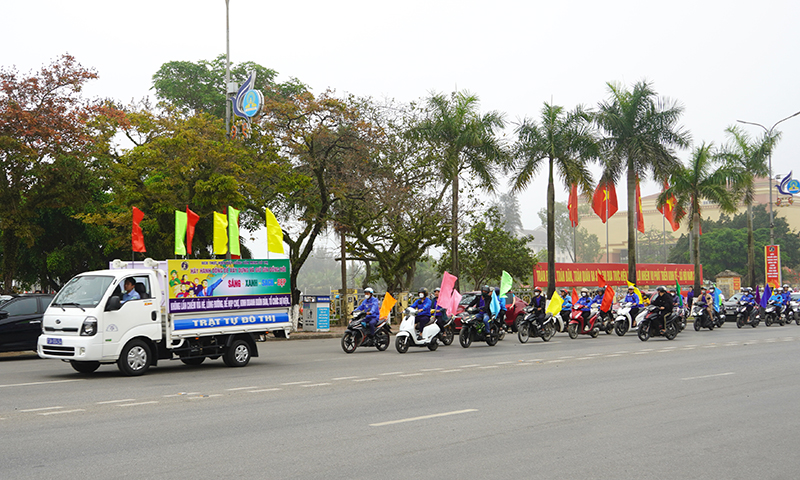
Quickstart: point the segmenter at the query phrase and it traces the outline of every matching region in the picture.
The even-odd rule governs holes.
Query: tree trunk
[[[695,292],[699,292],[701,287],[700,260],[700,254],[699,250],[700,238],[699,232],[700,222],[700,217],[699,213],[695,212],[692,217],[692,222],[694,234],[692,236],[692,244],[691,248],[693,253],[694,261],[694,277],[695,279],[694,284]]]
[[[628,232],[628,281],[637,285],[636,270],[636,214],[636,199],[635,195],[636,187],[636,176],[632,165],[629,165],[627,176],[627,196],[628,210],[627,214]]]
[[[347,278],[346,255],[346,238],[344,229],[340,229],[341,251],[340,258],[341,256],[341,287],[339,299],[340,317],[342,319],[349,318],[350,311],[349,313],[347,298]]]
[[[11,228],[7,228],[2,231],[3,258],[2,263],[2,276],[3,284],[2,293],[7,294],[13,293],[13,280],[16,274],[17,262],[17,256],[19,244],[19,240],[15,234],[15,230]]]
[[[753,288],[756,286],[755,275],[755,260],[754,246],[753,221],[752,204],[747,204],[747,231],[748,251],[747,278],[745,284]]]
[[[549,158],[549,178],[547,194],[547,239],[548,261],[548,279],[547,298],[551,298],[556,290],[555,257],[555,203],[554,180],[553,176],[554,162],[553,158]]]
[[[457,172],[453,177],[452,212],[452,235],[451,246],[452,268],[451,274],[457,277],[455,284],[455,289],[460,290],[459,279],[458,238],[458,208],[459,186],[459,176]]]

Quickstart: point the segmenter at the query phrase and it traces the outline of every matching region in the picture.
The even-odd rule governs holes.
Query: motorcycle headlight
[[[82,325],[80,332],[80,336],[94,336],[97,332],[97,318],[89,316],[85,319]]]

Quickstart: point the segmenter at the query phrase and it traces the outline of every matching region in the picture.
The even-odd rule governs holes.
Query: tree
[[[767,133],[759,140],[751,140],[748,134],[736,126],[731,126],[726,129],[729,139],[722,149],[721,156],[728,164],[730,169],[736,176],[731,180],[737,196],[747,205],[747,274],[745,278],[745,284],[755,288],[755,249],[752,210],[755,193],[755,178],[769,176],[768,160],[769,154],[780,136],[780,131],[769,137]]]
[[[688,212],[693,231],[699,232],[702,213],[702,199],[719,204],[721,212],[732,213],[736,210],[735,197],[727,186],[727,182],[731,175],[729,171],[725,166],[721,166],[711,144],[703,144],[694,150],[688,166],[674,169],[670,178],[670,187],[659,195],[657,205],[662,208],[670,196],[674,196],[676,200],[676,221],[681,222],[684,212]],[[700,290],[700,242],[699,235],[695,235],[693,240],[694,264],[695,279],[694,284],[695,292]]]
[[[459,252],[464,259],[463,266],[463,272],[464,278],[469,280],[475,289],[486,283],[499,283],[503,269],[523,284],[532,280],[533,265],[538,260],[527,244],[533,240],[532,236],[517,237],[507,232],[503,227],[499,214],[496,209],[491,208],[483,215],[483,219],[474,223],[469,232],[465,235]],[[439,260],[439,269],[443,272],[451,262],[448,253]]]
[[[517,196],[514,192],[510,192],[500,194],[497,201],[492,204],[498,211],[503,222],[507,232],[514,234],[522,229],[523,227],[519,211],[519,202]]]
[[[2,247],[2,271],[3,291],[10,292],[17,272],[20,245],[30,247],[47,232],[36,221],[45,209],[75,207],[79,211],[95,193],[104,188],[105,170],[110,154],[110,142],[115,130],[100,118],[120,118],[119,112],[107,103],[86,100],[81,95],[82,88],[90,80],[97,78],[95,71],[83,67],[71,56],[63,55],[37,72],[22,77],[15,69],[0,69],[0,189],[0,243]]]
[[[548,287],[547,296],[551,298],[555,291],[556,276],[555,271],[555,174],[559,177],[565,188],[569,189],[572,184],[578,184],[585,193],[591,190],[592,177],[587,165],[588,161],[597,158],[598,151],[595,137],[590,128],[589,115],[580,107],[568,113],[561,107],[545,103],[541,113],[541,125],[526,118],[517,129],[518,140],[515,146],[516,156],[519,160],[515,173],[516,178],[512,182],[513,191],[524,190],[538,170],[546,164],[548,169],[547,216]]]
[[[637,254],[639,259],[639,263],[660,263],[665,262],[668,254],[667,244],[672,245],[675,240],[670,232],[665,232],[658,228],[647,230],[637,238]]]
[[[575,262],[591,263],[596,261],[602,250],[597,235],[591,234],[583,227],[577,227],[573,230],[569,218],[568,206],[563,202],[555,202],[554,228],[556,243],[556,247],[568,252],[571,260]],[[547,208],[543,208],[537,213],[541,222],[546,225],[548,212]]]
[[[454,92],[448,97],[442,94],[433,94],[427,99],[428,117],[410,131],[411,134],[428,142],[431,149],[431,155],[437,160],[435,164],[439,174],[452,189],[451,208],[451,224],[450,273],[458,277],[460,269],[459,250],[459,179],[461,174],[469,172],[479,179],[483,188],[493,192],[496,183],[495,172],[497,167],[507,164],[509,158],[503,142],[495,136],[495,131],[505,127],[504,114],[494,111],[481,115],[478,111],[479,105],[478,97],[467,92]]]
[[[623,175],[627,173],[628,279],[636,284],[636,198],[635,194],[637,181],[645,180],[651,172],[656,179],[666,179],[672,170],[681,166],[672,149],[688,147],[691,136],[676,125],[683,112],[683,107],[674,102],[658,97],[649,82],[640,81],[630,91],[619,84],[607,83],[610,95],[609,100],[600,102],[594,121],[604,133],[601,143],[605,164],[605,177],[610,178],[616,183]]]

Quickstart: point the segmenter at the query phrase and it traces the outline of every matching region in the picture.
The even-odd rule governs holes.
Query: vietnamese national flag
[[[604,312],[608,312],[613,303],[614,297],[614,290],[610,286],[606,285],[604,294],[600,308],[600,310]]]
[[[143,234],[140,223],[144,217],[144,213],[137,208],[133,207],[132,237],[132,252],[146,252]]]
[[[577,184],[572,184],[569,197],[568,204],[569,217],[570,221],[572,227],[577,227],[579,218],[578,213],[578,201]]]
[[[664,206],[657,209],[661,212],[672,227],[673,231],[677,231],[679,229],[679,225],[676,221],[675,217],[676,215],[676,208],[677,202],[674,195],[670,195],[666,200]],[[669,190],[669,185],[665,180],[664,184],[663,191]]]
[[[600,272],[598,269],[596,273],[597,275],[598,286],[602,288],[608,285],[604,277]]]
[[[188,255],[191,255],[193,251],[192,248],[192,242],[195,231],[195,227],[199,219],[199,215],[189,209],[187,204],[186,211],[187,220],[186,229],[186,250]]]
[[[645,226],[643,216],[642,204],[641,199],[640,184],[637,177],[636,188],[636,208],[637,230],[641,232],[641,233],[645,233]]]
[[[615,186],[613,182],[606,180],[599,183],[593,196],[592,207],[594,211],[601,219],[604,224],[606,221],[618,211],[618,207]]]
[[[571,295],[571,300],[573,307],[574,309],[579,299],[579,296],[575,287],[573,287]]]

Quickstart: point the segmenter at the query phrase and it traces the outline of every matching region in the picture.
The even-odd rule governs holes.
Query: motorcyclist
[[[710,297],[707,301],[709,306],[708,309],[710,318],[715,319],[713,320],[718,321],[719,313],[719,305],[715,298],[716,287],[712,285],[707,292],[707,297]]]
[[[499,301],[500,309],[496,317],[497,322],[504,327],[506,326],[505,321],[505,317],[507,312],[506,297],[500,297],[500,291],[499,287],[495,287],[495,293]]]
[[[484,285],[481,289],[481,294],[476,296],[469,304],[467,308],[478,307],[478,313],[477,318],[483,321],[485,328],[485,334],[488,335],[491,331],[490,326],[491,312],[490,314],[491,296],[491,290],[488,285]]]
[[[740,303],[746,304],[745,316],[745,320],[748,321],[753,310],[755,306],[755,298],[752,294],[752,288],[746,287],[742,289],[743,293],[740,299]]]
[[[533,296],[529,305],[529,306],[533,308],[533,312],[537,321],[540,321],[544,318],[546,306],[546,297],[542,293],[542,288],[538,286],[534,288]]]
[[[790,303],[791,299],[791,290],[788,284],[784,284],[782,288],[783,303],[784,307],[784,312],[788,318],[789,311],[791,307]]]
[[[660,285],[657,289],[657,296],[651,301],[651,305],[657,307],[658,316],[654,321],[654,326],[660,330],[662,334],[665,332],[665,320],[669,314],[673,311],[673,301],[671,297],[667,292],[666,288]]]
[[[578,300],[574,306],[574,308],[582,310],[582,315],[585,323],[589,320],[590,316],[592,300],[589,295],[589,290],[586,288],[582,288],[581,292],[581,296]]]
[[[365,311],[366,315],[363,323],[367,324],[369,336],[373,336],[375,332],[375,328],[378,322],[380,311],[380,303],[378,299],[374,297],[374,291],[371,287],[367,287],[364,291],[365,298],[359,306],[354,310],[359,311]]]
[[[431,314],[435,319],[441,330],[447,322],[448,316],[447,318],[446,307],[438,305],[439,294],[441,290],[438,286],[434,289],[431,307]]]
[[[417,310],[415,321],[415,327],[417,331],[417,339],[421,341],[421,333],[425,326],[430,323],[432,302],[430,298],[428,298],[428,289],[423,287],[418,290],[418,298],[409,307]]]
[[[635,292],[635,286],[629,286],[627,293],[624,299],[624,303],[631,303],[630,315],[631,319],[635,319],[637,316],[641,307],[642,307],[641,300]]]
[[[776,305],[779,314],[783,311],[783,296],[781,287],[777,287],[773,292],[769,299],[769,303]]]
[[[561,291],[561,296],[563,301],[561,310],[560,314],[565,325],[569,323],[569,318],[572,308],[572,301],[568,291],[565,287]]]

